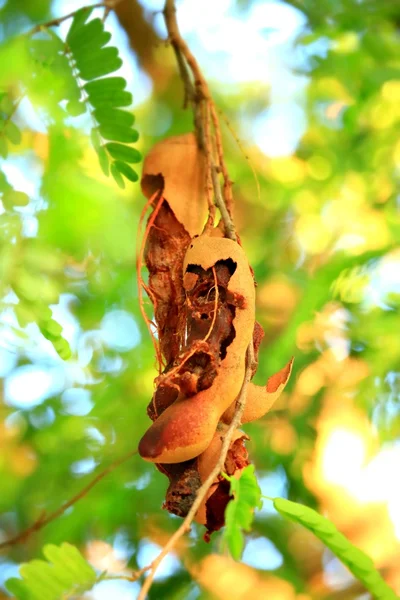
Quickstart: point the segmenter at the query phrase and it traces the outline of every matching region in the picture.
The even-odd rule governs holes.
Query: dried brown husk
[[[160,347],[166,365],[162,374],[156,378],[156,390],[147,411],[154,424],[148,431],[145,454],[169,480],[164,508],[182,517],[186,515],[192,504],[199,488],[218,461],[225,432],[233,417],[244,374],[246,349],[252,339],[255,357],[252,374],[256,372],[259,347],[264,334],[261,327],[254,319],[255,292],[253,274],[241,246],[223,237],[220,227],[209,231],[207,236],[201,235],[207,216],[207,203],[205,193],[205,159],[198,148],[194,133],[167,139],[155,145],[145,160],[142,181],[143,193],[149,198],[159,189],[164,199],[148,235],[144,257],[149,271],[149,296],[153,303]],[[266,386],[249,385],[243,422],[258,418],[268,411],[287,383],[293,365],[291,360],[283,369],[269,379]],[[230,499],[228,482],[220,476],[215,480],[196,515],[196,520],[207,527],[206,537],[223,526],[225,508]],[[245,442],[248,436],[236,430],[223,468],[228,474],[238,476],[249,462]]]
[[[198,146],[195,133],[187,133],[182,135],[174,136],[161,141],[154,146],[144,160],[141,184],[144,195],[149,199],[156,190],[161,190],[177,220],[185,229],[191,238],[201,234],[207,218],[208,208],[205,187],[205,156]]]

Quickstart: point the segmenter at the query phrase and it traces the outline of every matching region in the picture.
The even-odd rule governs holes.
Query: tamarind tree
[[[369,597],[391,600],[399,597],[400,516],[398,499],[400,354],[399,327],[400,10],[396,3],[367,0],[197,3],[193,1],[108,0],[96,3],[6,0],[0,3],[0,223],[1,317],[0,373],[3,381],[0,405],[0,599],[53,600],[64,598],[233,598],[331,599]]]

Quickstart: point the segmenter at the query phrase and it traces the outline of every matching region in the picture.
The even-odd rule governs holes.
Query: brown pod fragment
[[[189,460],[202,453],[211,442],[221,415],[232,403],[239,394],[244,379],[246,350],[253,336],[255,308],[255,298],[254,283],[247,259],[242,248],[230,239],[202,236],[192,241],[184,259],[184,276],[195,265],[206,271],[215,266],[218,261],[231,261],[233,265],[233,273],[228,281],[227,292],[239,302],[232,322],[233,336],[224,350],[224,357],[219,364],[216,375],[211,386],[190,397],[181,396],[158,417],[142,438],[139,445],[139,452],[144,459],[158,463],[176,463]]]
[[[162,190],[163,194],[176,218],[183,226],[191,238],[201,234],[207,218],[208,206],[205,191],[205,157],[198,147],[196,137],[193,132],[171,137],[161,141],[154,146],[144,160],[141,184],[144,195],[149,199],[156,190]]]
[[[230,493],[230,484],[223,476],[219,475],[215,480],[205,497],[196,514],[195,520],[199,523],[205,525],[207,528],[206,540],[208,541],[210,533],[219,530],[224,524],[224,516],[226,506],[231,498]],[[248,436],[239,430],[236,430],[233,435],[224,465],[224,471],[227,475],[232,476],[239,477],[244,467],[249,464],[247,451],[245,447],[245,441],[249,439]],[[214,436],[210,445],[197,459],[197,468],[201,482],[205,481],[217,463],[221,453],[223,438],[227,430],[226,426],[220,425]]]
[[[185,296],[182,284],[182,268],[183,260],[191,239],[185,228],[177,219],[168,202],[165,199],[149,232],[144,254],[146,265],[149,272],[148,288],[154,305],[155,320],[157,324],[158,335],[161,352],[168,366],[179,354],[181,340],[179,333],[184,327],[184,308]]]
[[[247,396],[244,411],[241,420],[242,424],[260,419],[268,412],[274,403],[279,397],[284,389],[289,379],[292,369],[294,359],[292,358],[282,369],[268,379],[266,386],[260,386],[250,383],[247,389]],[[235,412],[236,400],[224,413],[221,418],[224,423],[229,424],[232,420]]]

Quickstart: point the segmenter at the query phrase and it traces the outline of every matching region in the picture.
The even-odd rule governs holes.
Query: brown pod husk
[[[292,358],[282,369],[269,378],[265,386],[258,386],[252,383],[248,384],[246,402],[241,421],[242,424],[257,420],[263,417],[271,408],[283,391],[289,379],[292,369],[294,359]],[[228,424],[232,421],[235,412],[236,400],[224,413],[221,417],[221,421]]]
[[[252,368],[253,377],[257,368],[258,351],[264,332],[254,318],[254,285],[253,274],[241,246],[222,237],[222,230],[216,227],[206,236],[201,235],[207,216],[207,204],[205,192],[205,160],[193,133],[164,140],[154,146],[145,159],[141,184],[144,193],[149,199],[158,189],[163,196],[162,204],[153,202],[158,212],[149,230],[144,255],[149,274],[149,294],[153,305],[161,352],[166,364],[163,374],[156,379],[156,390],[147,412],[154,422],[141,441],[139,449],[143,457],[156,463],[157,468],[169,478],[169,483],[164,506],[169,512],[184,517],[191,507],[199,488],[218,461],[226,426],[221,420],[231,423],[244,375],[246,349],[252,338],[255,358]],[[287,383],[292,365],[291,360],[283,369],[269,379],[266,386],[249,385],[243,422],[256,419],[265,414]],[[228,482],[220,475],[214,482],[196,514],[196,520],[207,527],[206,537],[223,526],[225,508],[230,499]],[[238,476],[249,462],[245,445],[246,435],[237,430],[231,442],[223,470],[230,475]]]
[[[220,475],[216,479],[210,488],[196,514],[195,520],[199,523],[205,525],[207,531],[205,538],[207,542],[211,533],[218,530],[223,527],[225,522],[224,517],[226,507],[231,498],[230,491],[230,485],[228,481]],[[244,442],[250,438],[240,430],[236,430],[233,435],[224,465],[224,471],[227,475],[232,476],[239,477],[242,471],[249,463],[247,450]],[[223,438],[226,432],[226,427],[220,426],[215,434],[211,443],[204,453],[197,458],[197,468],[201,482],[205,481],[217,463],[221,453]]]
[[[183,394],[161,414],[143,436],[139,444],[139,452],[144,459],[158,463],[176,463],[192,459],[202,453],[207,447],[215,433],[220,416],[232,403],[240,392],[245,372],[245,354],[253,335],[255,306],[254,282],[247,259],[242,248],[232,240],[202,236],[192,241],[184,259],[184,275],[202,270],[207,272],[221,263],[228,265],[226,272],[226,282],[221,282],[221,297],[224,290],[226,300],[235,307],[231,333],[226,340],[227,344],[220,348],[220,354],[214,362],[209,343],[201,345],[201,358],[204,362],[196,372],[196,364],[184,370],[195,377],[209,366],[215,373],[210,375],[207,381],[195,395],[186,396]],[[204,290],[207,299],[210,290]],[[217,302],[216,311],[220,307]]]
[[[150,229],[144,253],[145,262],[149,272],[149,280],[148,285],[154,304],[155,320],[157,325],[160,348],[167,365],[171,364],[179,353],[183,333],[185,312],[184,308],[185,300],[182,278],[182,268],[183,260],[191,239],[184,227],[177,219],[168,202],[165,199],[154,221],[154,226]]]
[[[207,218],[208,208],[205,190],[205,158],[198,146],[195,133],[187,133],[182,135],[174,136],[161,141],[154,146],[144,160],[141,184],[144,195],[149,199],[157,190],[161,190],[177,220],[185,229],[191,238],[201,234]]]

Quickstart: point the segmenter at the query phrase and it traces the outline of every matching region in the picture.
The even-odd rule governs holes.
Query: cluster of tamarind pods
[[[184,517],[190,508],[198,490],[218,461],[225,432],[233,418],[236,402],[245,377],[247,348],[252,342],[256,359],[264,331],[255,320],[255,284],[253,274],[241,244],[225,237],[220,227],[203,232],[208,210],[204,182],[204,160],[193,133],[164,140],[153,147],[145,160],[142,181],[142,190],[151,203],[152,213],[149,218],[144,256],[149,275],[146,290],[153,306],[162,366],[155,382],[155,391],[147,411],[153,422],[140,440],[139,453],[146,460],[155,463],[158,469],[168,476],[170,482],[164,507],[173,513]],[[259,419],[269,410],[286,385],[292,368],[292,359],[283,369],[269,379],[266,386],[248,385],[242,423]],[[230,498],[228,482],[220,475],[211,487],[196,516],[196,520],[206,526],[209,533],[218,529],[224,524],[224,510]],[[245,442],[248,436],[240,430],[235,430],[225,463],[225,473],[237,476],[249,462]]]

